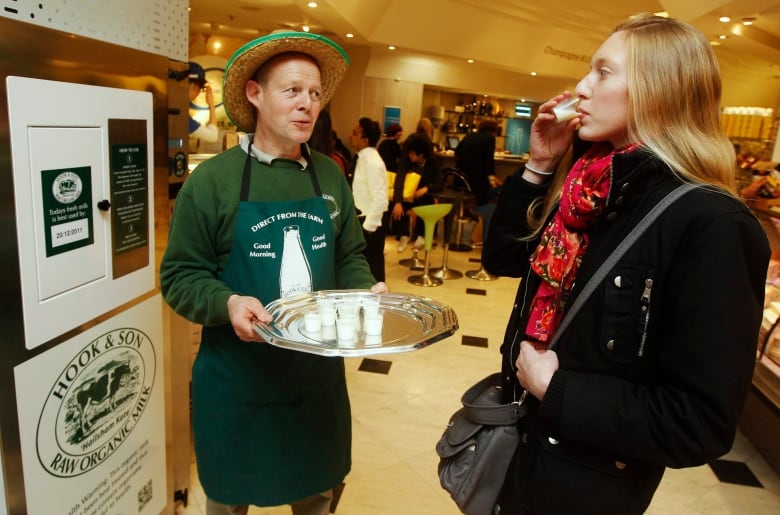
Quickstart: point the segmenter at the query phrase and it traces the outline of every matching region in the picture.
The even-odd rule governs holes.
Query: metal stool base
[[[458,279],[463,277],[463,273],[459,271],[443,267],[441,268],[432,269],[429,274],[431,277],[448,280],[451,279]]]
[[[443,280],[438,278],[432,277],[428,274],[422,274],[408,277],[408,282],[415,285],[419,286],[428,287],[434,287],[439,286],[443,284]]]
[[[467,271],[465,275],[471,279],[482,281],[490,281],[497,280],[499,277],[489,274],[482,266],[479,270],[475,270]]]

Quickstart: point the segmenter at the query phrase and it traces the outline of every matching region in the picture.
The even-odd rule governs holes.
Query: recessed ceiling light
[[[312,1],[307,3],[308,7],[312,8],[316,8],[318,5],[318,3]]]
[[[301,27],[304,32],[308,32],[310,31],[310,27],[308,25],[304,25]]]
[[[467,59],[467,63],[472,64],[475,62],[474,59]]]
[[[742,25],[747,26],[748,26],[752,25],[755,20],[756,19],[751,17],[749,18],[743,18],[741,21]]]
[[[345,37],[349,38],[353,38],[354,36],[355,35],[351,33],[347,33],[346,35],[345,33]]]
[[[728,36],[726,35],[719,35],[718,38],[722,40],[728,39],[727,38]]]
[[[537,74],[537,72],[533,71],[534,72],[530,72],[531,77],[532,76],[536,76]]]
[[[731,21],[731,18],[727,16],[721,16],[719,19],[720,22],[727,23]]]
[[[394,50],[397,48],[393,45],[389,45],[387,48],[390,50]]]

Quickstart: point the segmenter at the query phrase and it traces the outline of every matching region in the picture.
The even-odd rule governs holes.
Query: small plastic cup
[[[336,322],[336,311],[335,307],[320,307],[319,312],[320,321],[322,326],[333,326]]]
[[[370,297],[362,298],[361,304],[363,309],[364,315],[374,315],[379,313],[380,303],[380,299],[375,296]]]
[[[377,346],[382,344],[382,339],[381,335],[366,335],[364,341],[364,345],[369,346]]]
[[[553,108],[553,112],[557,122],[562,123],[570,120],[578,116],[577,108],[580,100],[579,97],[570,97]]]
[[[379,312],[374,314],[366,314],[364,318],[363,328],[366,334],[367,335],[374,336],[382,334],[383,320],[383,316]]]
[[[355,316],[358,314],[359,306],[357,299],[352,298],[350,299],[345,299],[337,308],[339,316],[346,315],[350,315]]]
[[[306,332],[312,334],[320,332],[322,324],[321,325],[320,313],[312,311],[304,314],[304,324]]]
[[[353,315],[344,315],[338,317],[336,321],[337,336],[339,341],[350,341],[354,340],[356,329],[356,317]]]
[[[335,309],[335,301],[331,298],[327,297],[323,297],[318,299],[317,300],[318,309]]]
[[[337,330],[335,324],[333,325],[323,326],[320,333],[321,341],[327,341],[331,342],[337,340]]]

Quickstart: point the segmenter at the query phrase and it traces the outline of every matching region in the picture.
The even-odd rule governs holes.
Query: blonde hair
[[[425,134],[432,142],[434,133],[434,128],[433,124],[430,119],[426,118],[421,118],[418,122],[415,132]]]
[[[674,171],[688,180],[716,186],[736,195],[735,174],[735,155],[733,145],[722,130],[720,121],[722,88],[718,61],[708,41],[698,29],[680,21],[643,13],[619,25],[613,32],[623,32],[627,50],[627,75],[629,99],[628,132],[630,141],[640,142]]]
[[[612,33],[622,32],[625,38],[628,97],[629,101],[627,117],[629,142],[642,142],[643,147],[669,166],[674,172],[687,180],[717,187],[736,196],[735,166],[736,158],[732,144],[722,130],[720,122],[721,82],[718,61],[708,41],[699,30],[681,21],[645,13],[634,17],[617,26]],[[538,202],[531,205],[528,212],[528,222],[535,230],[529,239],[536,235],[558,200],[565,175],[561,167],[573,164],[570,159],[563,159],[541,211]]]

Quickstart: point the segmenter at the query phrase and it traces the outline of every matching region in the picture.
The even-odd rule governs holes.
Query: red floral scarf
[[[541,342],[547,342],[552,338],[562,318],[567,300],[583,256],[587,250],[589,239],[587,231],[604,211],[611,186],[612,159],[615,154],[633,151],[639,145],[631,145],[615,150],[608,144],[595,144],[573,166],[563,184],[559,208],[543,232],[539,245],[530,258],[532,270],[541,277],[542,281],[532,301],[526,332],[529,337]]]

